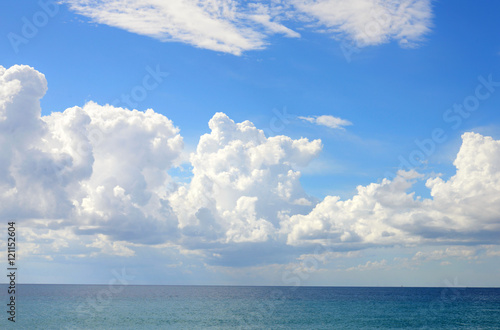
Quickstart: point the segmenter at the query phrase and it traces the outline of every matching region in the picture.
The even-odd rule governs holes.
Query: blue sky
[[[19,221],[26,283],[106,283],[113,269],[126,268],[141,283],[170,284],[251,284],[290,285],[297,277],[301,285],[442,285],[444,280],[458,277],[460,285],[499,286],[500,229],[498,200],[500,119],[500,98],[494,82],[500,81],[500,41],[499,4],[488,1],[342,1],[338,0],[292,1],[173,1],[168,5],[154,0],[129,2],[127,13],[115,9],[125,7],[121,0],[88,2],[69,0],[57,5],[49,1],[8,1],[0,4],[0,66],[13,71],[2,78],[4,107],[2,176],[2,201],[1,218]],[[8,81],[17,79],[23,87],[36,81],[37,91],[9,89]],[[421,152],[420,143],[430,152],[410,167],[401,164]],[[477,108],[463,116],[453,112],[454,105]],[[26,132],[19,143],[6,139],[13,131]],[[23,111],[37,120],[9,120]],[[92,150],[89,154],[74,149],[80,142]],[[32,112],[21,100],[34,100]],[[36,172],[45,165],[52,171]],[[49,86],[44,94],[43,79]]]

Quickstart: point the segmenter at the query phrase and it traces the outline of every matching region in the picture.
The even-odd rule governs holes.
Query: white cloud
[[[493,251],[489,250],[491,251],[487,251],[487,256],[494,257],[500,257],[500,251]]]
[[[268,138],[248,121],[236,124],[223,113],[215,114],[209,124],[212,132],[201,137],[197,150],[192,155],[193,179],[187,187],[172,181],[167,172],[182,154],[183,143],[178,129],[166,117],[151,110],[144,112],[100,105],[90,102],[82,108],[76,107],[42,117],[39,102],[46,90],[45,76],[27,66],[14,66],[8,69],[1,68],[1,130],[1,216],[7,218],[14,218],[31,224],[35,236],[41,239],[47,229],[38,220],[49,222],[53,231],[71,229],[75,236],[65,236],[69,241],[83,236],[97,240],[89,244],[87,239],[77,243],[89,247],[98,247],[105,254],[130,255],[130,251],[124,254],[111,241],[150,244],[159,244],[170,241],[195,245],[199,236],[201,242],[231,243],[260,242],[274,238],[277,231],[281,212],[309,212],[312,202],[299,185],[300,172],[293,170],[293,166],[304,166],[320,152],[322,142],[278,136]]]
[[[463,143],[454,163],[457,168],[457,173],[447,181],[437,178],[429,178],[426,183],[433,199],[415,198],[414,193],[407,193],[414,180],[423,176],[415,172],[398,172],[398,176],[392,181],[385,179],[380,183],[373,183],[365,187],[359,186],[357,196],[342,202],[338,197],[328,196],[307,215],[292,215],[282,222],[282,227],[288,227],[288,243],[294,245],[312,244],[316,243],[333,246],[344,245],[360,246],[373,244],[378,245],[387,245],[411,243],[478,243],[491,242],[500,243],[500,142],[476,133],[465,133],[462,137]]]
[[[311,116],[307,117],[299,116],[298,118],[305,121],[318,125],[324,126],[335,129],[339,129],[343,130],[345,128],[342,126],[349,126],[353,124],[350,121],[329,115],[322,115],[320,116]]]
[[[431,251],[429,252],[422,252],[420,251],[416,253],[412,259],[415,261],[428,261],[430,260],[439,261],[443,259],[456,258],[470,260],[474,260],[478,259],[477,251],[477,247],[468,247],[452,246],[454,247],[449,247],[445,249]]]
[[[430,0],[401,0],[397,1],[389,0],[291,0],[296,8],[317,22],[318,26],[334,36],[346,36],[360,46],[376,45],[388,42],[393,39],[397,41],[403,46],[411,46],[420,41],[424,35],[430,31],[432,12]]]
[[[358,46],[376,45],[387,42],[393,39],[406,46],[415,44],[430,30],[431,20],[431,8],[429,0],[403,0],[397,1],[357,0],[353,1],[333,0],[242,1],[234,0],[171,0],[167,1],[155,0],[65,0],[71,10],[90,18],[95,22],[120,28],[131,32],[156,38],[163,41],[178,41],[202,48],[239,55],[244,51],[261,49],[266,46],[268,37],[275,34],[281,34],[287,37],[300,37],[299,33],[285,26],[283,22],[303,22],[317,30],[325,30],[336,37],[344,36],[355,41]]]
[[[277,263],[292,255],[307,255],[311,244],[325,247],[320,258],[334,258],[336,253],[386,246],[425,246],[439,244],[462,247],[433,252],[422,250],[421,260],[462,259],[474,258],[475,254],[463,246],[489,244],[487,255],[497,256],[500,232],[500,141],[475,133],[466,133],[454,163],[458,171],[449,179],[431,178],[425,181],[432,198],[422,199],[409,192],[414,182],[425,177],[415,171],[399,172],[395,179],[358,187],[356,195],[347,201],[331,195],[318,203],[304,192],[300,183],[300,173],[293,168],[306,166],[322,151],[321,141],[278,136],[268,137],[250,122],[236,123],[223,113],[216,113],[209,123],[210,133],[201,136],[196,150],[190,157],[193,173],[190,184],[172,181],[167,172],[182,154],[183,144],[179,129],[166,117],[151,110],[142,112],[91,103],[42,117],[39,102],[46,90],[45,76],[28,66],[14,66],[8,69],[0,68],[0,218],[20,220],[27,239],[26,252],[48,259],[58,255],[79,257],[99,253],[132,257],[137,246],[175,247],[182,256],[191,255],[205,262],[223,266],[238,263],[246,266]]]
[[[265,5],[261,3],[249,3],[248,6],[252,9],[253,13],[249,13],[249,19],[258,23],[267,28],[270,33],[283,34],[289,37],[297,38],[300,37],[300,34],[288,28],[283,25],[276,22],[276,18],[282,14],[277,10],[284,10],[284,8],[272,7],[272,4]]]
[[[96,248],[101,249],[99,253],[93,252],[90,256],[96,256],[101,253],[112,255],[128,257],[134,256],[135,252],[126,246],[130,243],[123,241],[110,241],[109,238],[102,234],[98,234],[95,240],[91,244],[87,244],[86,247],[92,248]]]
[[[0,102],[0,152],[0,196],[2,200],[0,214],[5,218],[33,221],[37,219],[61,219],[53,227],[73,226],[77,232],[91,234],[98,232],[110,235],[113,239],[155,243],[175,234],[177,227],[177,218],[172,213],[166,197],[166,185],[171,181],[166,173],[182,150],[182,139],[177,128],[165,117],[151,110],[140,112],[89,103],[82,108],[76,107],[68,109],[62,113],[54,113],[49,116],[41,117],[39,102],[46,90],[45,76],[27,66],[14,66],[8,69],[0,68],[0,91],[2,97]]]
[[[409,243],[418,239],[390,224],[393,218],[405,214],[408,209],[414,208],[419,204],[414,198],[413,194],[406,194],[406,190],[411,187],[411,181],[420,176],[415,172],[399,172],[397,177],[392,181],[385,179],[380,183],[373,183],[365,187],[357,186],[358,194],[349,200],[341,201],[339,197],[328,196],[321,202],[307,215],[293,215],[283,220],[282,226],[288,229],[288,243],[292,245],[298,245],[315,243],[324,245],[393,244],[405,242]]]
[[[92,166],[92,175],[86,180],[80,183],[80,195],[73,200],[75,217],[82,220],[78,222],[83,225],[99,225],[103,231],[116,239],[155,243],[161,242],[165,236],[176,235],[177,220],[168,203],[166,187],[171,181],[166,172],[180,155],[183,147],[182,138],[173,123],[165,117],[150,110],[143,112],[127,110],[110,106],[100,106],[94,103],[87,103],[83,109],[74,109],[87,115],[92,119],[87,128],[94,159]],[[53,118],[46,118],[60,124],[62,119],[57,115]],[[137,230],[137,223],[142,223],[143,232]],[[65,117],[66,112],[73,110],[69,109],[59,116]],[[82,232],[94,230],[81,229]]]
[[[374,270],[383,269],[387,267],[387,260],[384,259],[380,261],[368,261],[364,264],[359,265],[355,267],[351,267],[346,269],[346,271],[370,271]]]
[[[210,240],[229,242],[245,242],[266,241],[277,229],[281,212],[302,212],[310,210],[311,201],[302,189],[299,181],[300,173],[292,169],[293,165],[305,165],[317,155],[321,149],[320,140],[310,141],[303,139],[296,140],[283,136],[266,137],[263,131],[256,128],[251,122],[235,123],[223,113],[216,113],[209,123],[211,133],[201,136],[196,152],[190,156],[194,175],[189,187],[182,187],[169,199],[179,219],[179,224],[185,234]]]
[[[289,29],[282,25],[270,15],[269,8],[265,5],[256,3],[248,5],[234,0],[212,0],[208,1],[196,0],[114,0],[110,1],[92,0],[66,0],[71,9],[100,23],[121,28],[131,32],[153,37],[163,41],[179,41],[202,48],[239,55],[244,51],[264,48],[266,35],[278,33],[291,37],[299,37],[298,33]]]
[[[446,227],[452,230],[463,231],[482,231],[482,234],[487,236],[489,231],[492,235],[500,230],[500,141],[493,140],[493,138],[470,132],[462,135],[463,142],[454,163],[457,169],[456,174],[447,181],[437,178],[431,178],[425,183],[431,192],[433,199],[432,203],[436,211],[436,222],[428,225],[429,229],[435,226]]]

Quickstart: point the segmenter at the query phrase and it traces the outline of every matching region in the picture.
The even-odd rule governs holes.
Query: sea
[[[467,288],[449,287],[445,288],[399,287],[332,287],[184,286],[116,285],[50,285],[26,284],[16,285],[15,312],[15,323],[8,320],[10,296],[5,285],[0,285],[3,312],[0,328],[39,329],[386,329],[500,329],[500,288]]]

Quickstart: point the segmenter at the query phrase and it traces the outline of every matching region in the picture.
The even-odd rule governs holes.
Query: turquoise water
[[[169,286],[19,285],[16,300],[16,328],[33,329],[223,329],[371,329],[379,328],[406,329],[500,329],[500,289],[456,288],[306,287],[252,287],[206,286]],[[1,301],[8,302],[7,287],[1,284]],[[2,329],[12,324],[6,320],[8,315],[4,312],[0,324]]]

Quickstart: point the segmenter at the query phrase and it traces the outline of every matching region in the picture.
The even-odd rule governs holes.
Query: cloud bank
[[[498,246],[500,242],[500,141],[472,132],[463,134],[461,147],[454,162],[457,173],[447,180],[437,177],[429,177],[425,183],[433,198],[422,198],[411,192],[413,184],[425,176],[414,171],[399,171],[396,178],[358,187],[356,195],[346,201],[331,195],[318,202],[302,189],[296,165],[304,167],[321,152],[321,140],[295,139],[285,136],[268,137],[250,122],[236,123],[223,113],[216,113],[209,122],[210,132],[200,137],[196,151],[191,154],[192,178],[190,183],[175,182],[167,173],[181,157],[183,142],[179,129],[166,117],[151,110],[143,112],[92,103],[42,117],[39,101],[48,88],[45,76],[30,67],[17,65],[7,69],[0,66],[0,217],[21,222],[26,234],[25,255],[43,255],[48,258],[60,253],[79,257],[105,255],[132,257],[138,248],[148,246],[158,248],[175,247],[180,253],[198,255],[204,262],[229,264],[246,254],[248,264],[275,262],[286,256],[296,256],[302,247],[321,246],[333,251],[356,251],[373,247],[447,245],[451,246],[480,245]],[[256,250],[262,252],[259,257],[254,256]]]
[[[162,41],[174,41],[186,43],[201,48],[238,55],[245,51],[263,49],[268,43],[269,37],[277,34],[293,38],[301,37],[298,31],[288,27],[302,24],[304,28],[319,32],[323,32],[335,38],[346,38],[352,41],[359,47],[382,44],[396,39],[401,46],[414,46],[430,31],[432,14],[430,0],[357,0],[353,1],[333,0],[284,0],[278,1],[194,0],[64,0],[71,10],[90,19],[95,22],[123,29],[130,32],[152,37]]]

